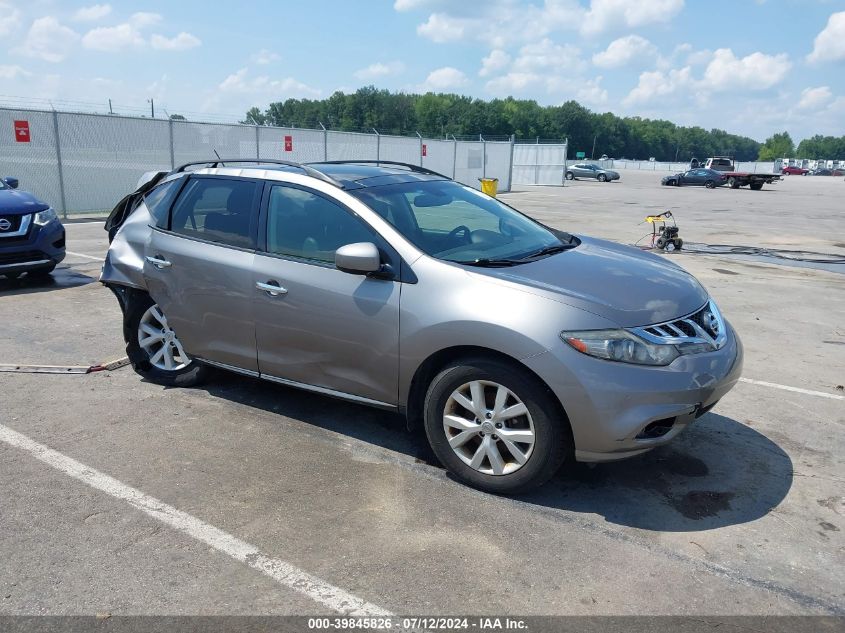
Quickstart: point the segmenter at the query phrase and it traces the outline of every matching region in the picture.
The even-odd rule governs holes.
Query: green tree
[[[795,152],[795,146],[788,132],[784,132],[775,134],[767,139],[759,150],[758,160],[763,161],[772,161],[778,158],[793,156]]]

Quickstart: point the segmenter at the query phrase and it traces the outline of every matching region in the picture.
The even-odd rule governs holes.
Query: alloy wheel
[[[188,366],[193,361],[185,352],[181,344],[173,331],[169,326],[166,318],[157,305],[151,305],[141,317],[137,333],[139,346],[147,353],[151,365],[158,369],[168,371],[178,371]]]
[[[508,475],[518,470],[527,463],[533,451],[536,437],[533,421],[525,404],[507,387],[493,381],[477,380],[462,385],[453,391],[446,402],[443,414],[443,427],[449,444],[458,457],[466,464],[475,470],[488,475]]]

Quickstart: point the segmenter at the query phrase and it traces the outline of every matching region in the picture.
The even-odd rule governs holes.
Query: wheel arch
[[[462,359],[481,359],[502,362],[529,376],[546,390],[557,408],[558,419],[565,423],[564,428],[571,443],[572,437],[571,425],[565,408],[548,384],[537,373],[514,357],[499,351],[477,345],[457,345],[441,349],[433,353],[420,363],[413,376],[400,408],[406,416],[408,429],[412,431],[422,427],[423,406],[428,386],[437,374],[450,364]]]

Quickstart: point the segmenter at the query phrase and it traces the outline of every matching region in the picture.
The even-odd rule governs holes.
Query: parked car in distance
[[[65,257],[65,231],[56,213],[48,204],[41,201],[28,192],[18,190],[19,181],[12,177],[0,178],[0,275],[13,279],[25,273],[30,277],[43,277],[49,275]]]
[[[801,167],[793,166],[786,166],[781,169],[782,174],[787,175],[807,175],[810,170]]]
[[[603,169],[597,165],[588,163],[578,163],[567,167],[565,175],[567,180],[571,180],[579,178],[584,178],[593,179],[604,182],[619,180],[621,176],[618,172],[611,170]]]
[[[845,170],[839,169],[833,169],[823,168],[810,171],[807,175],[816,176],[840,176],[845,175]]]
[[[551,229],[491,197],[420,166],[382,161],[298,164],[281,161],[224,159],[184,166],[157,177],[120,202],[105,226],[113,235],[100,280],[115,292],[122,309],[127,353],[136,372],[153,383],[186,388],[201,383],[213,367],[404,414],[410,427],[422,425],[436,456],[457,480],[497,494],[523,492],[548,480],[565,460],[606,461],[636,455],[669,441],[716,404],[740,378],[743,353],[739,339],[704,288],[692,275],[663,257],[620,244]]]
[[[722,173],[712,169],[698,168],[663,177],[660,183],[665,186],[703,186],[707,188],[713,188],[727,184],[727,177]]]

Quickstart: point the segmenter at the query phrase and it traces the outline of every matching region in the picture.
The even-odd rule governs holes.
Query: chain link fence
[[[64,216],[106,212],[127,193],[133,190],[140,176],[146,171],[171,169],[186,162],[215,159],[215,150],[222,158],[270,158],[304,162],[331,160],[380,160],[404,162],[429,168],[475,188],[480,188],[479,178],[498,178],[500,191],[510,191],[514,145],[511,141],[447,140],[360,133],[280,127],[269,127],[24,109],[0,108],[0,176],[17,176],[21,187],[50,204]]]

